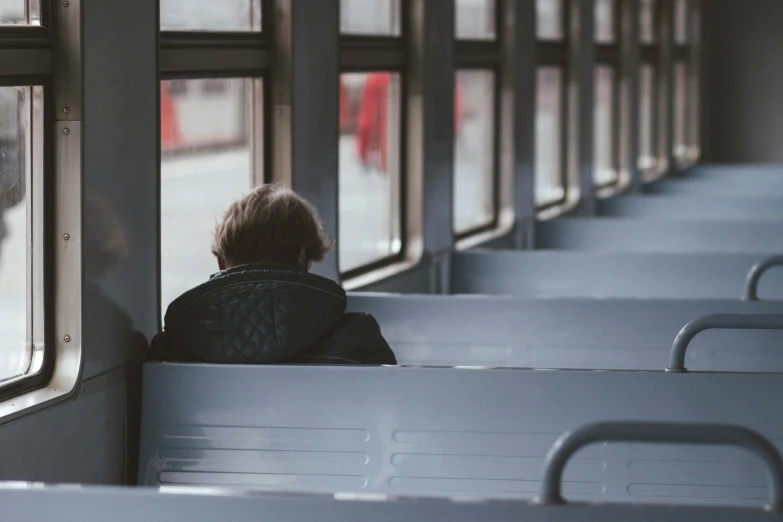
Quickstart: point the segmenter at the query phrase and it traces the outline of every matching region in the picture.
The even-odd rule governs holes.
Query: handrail
[[[578,450],[593,443],[604,442],[631,442],[680,444],[723,445],[739,447],[752,453],[764,463],[769,487],[769,503],[764,508],[770,511],[779,511],[783,509],[783,460],[774,445],[764,437],[756,432],[742,427],[722,424],[641,422],[606,422],[587,425],[562,435],[548,452],[544,466],[541,494],[534,502],[541,505],[558,505],[567,503],[561,493],[563,471],[568,461]]]
[[[669,365],[665,372],[672,373],[682,373],[687,372],[685,365],[685,355],[688,346],[695,336],[704,331],[714,329],[766,330],[783,330],[783,315],[779,314],[715,314],[702,317],[692,321],[683,327],[677,335],[673,343]]]
[[[758,301],[758,284],[761,277],[768,269],[779,266],[783,266],[783,255],[779,255],[764,259],[753,266],[747,276],[745,286],[745,292],[743,298],[746,301]]]

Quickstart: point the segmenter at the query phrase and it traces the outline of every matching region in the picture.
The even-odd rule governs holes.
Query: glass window
[[[400,141],[401,87],[399,74],[388,72],[342,74],[340,78],[340,110],[342,131],[339,146],[339,262],[341,273],[399,254],[402,250],[401,238],[400,187]]]
[[[496,0],[456,0],[456,38],[463,39],[492,40],[496,37]]]
[[[689,4],[688,0],[675,0],[675,43],[678,45],[687,45],[689,40],[688,30],[689,18]]]
[[[261,12],[261,0],[160,0],[160,30],[177,31],[214,31],[239,32],[260,31],[262,19]]]
[[[340,0],[340,29],[342,33],[358,35],[391,36],[399,36],[401,32],[401,17],[400,0]]]
[[[674,87],[675,91],[674,106],[674,156],[681,159],[687,158],[689,151],[687,140],[688,110],[688,101],[687,68],[686,63],[675,63],[674,70]]]
[[[40,25],[40,0],[0,0],[0,25]]]
[[[558,40],[564,38],[565,13],[563,0],[536,0],[537,14],[537,35],[539,39],[546,40]]]
[[[563,100],[562,96],[563,84],[563,74],[561,69],[557,67],[540,67],[537,72],[536,129],[535,140],[536,144],[535,179],[535,186],[536,202],[539,206],[561,201],[565,196],[563,169],[562,139],[563,133]]]
[[[655,99],[655,71],[653,66],[647,64],[640,67],[640,109],[639,118],[640,130],[639,169],[646,171],[652,169],[656,166],[656,161],[654,153],[654,121]]]
[[[208,81],[223,86],[219,93],[205,87],[208,83],[202,79],[166,81],[161,83],[161,273],[163,313],[171,301],[187,290],[206,281],[211,274],[218,271],[217,263],[210,251],[214,229],[230,203],[248,191],[262,175],[254,174],[253,164],[260,164],[254,156],[254,143],[262,143],[261,136],[254,137],[254,115],[260,115],[262,85],[260,80],[242,79],[212,79]]]
[[[606,66],[597,66],[595,73],[594,137],[594,184],[601,186],[616,183],[618,179],[618,173],[615,159],[614,134],[614,71],[612,67]]]
[[[0,87],[0,338],[4,344],[0,352],[0,384],[38,373],[43,363],[43,337],[34,333],[43,331],[42,325],[33,323],[43,317],[35,313],[33,300],[42,295],[42,243],[38,239],[40,235],[31,233],[40,226],[32,208],[31,201],[33,166],[42,165],[42,138],[43,90],[39,87]]]
[[[652,44],[657,40],[656,29],[656,0],[641,0],[640,9],[640,39],[643,44]]]
[[[615,41],[616,37],[615,24],[616,24],[615,13],[615,0],[595,0],[594,8],[595,14],[595,38],[598,43],[611,43]]]
[[[495,80],[493,71],[467,70],[458,72],[456,78],[455,103],[455,133],[454,229],[458,233],[493,223],[495,215],[495,168],[494,164]]]

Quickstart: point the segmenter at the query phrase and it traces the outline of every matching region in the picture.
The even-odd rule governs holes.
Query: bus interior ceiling
[[[783,38],[780,0],[102,0],[0,0],[0,448],[0,513],[18,521],[138,519],[247,520],[265,510],[279,520],[511,520],[783,520],[783,423],[774,399],[783,391],[783,170]],[[273,183],[289,187],[313,204],[335,245],[311,270],[348,290],[348,311],[372,313],[398,359],[398,367],[173,364],[151,361],[150,344],[170,303],[220,270],[211,249],[215,228],[229,204],[255,187]]]

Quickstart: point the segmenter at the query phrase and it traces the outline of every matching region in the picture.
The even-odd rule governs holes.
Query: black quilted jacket
[[[336,282],[288,265],[253,264],[239,266],[216,274],[207,282],[187,292],[171,303],[166,313],[164,331],[153,339],[152,348],[156,359],[168,361],[194,361],[235,364],[308,363],[319,364],[396,364],[395,356],[381,334],[378,323],[371,315],[360,313],[346,313],[346,293]]]

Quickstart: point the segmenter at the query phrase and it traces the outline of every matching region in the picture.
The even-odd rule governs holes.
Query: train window
[[[40,0],[0,0],[0,25],[40,25]]]
[[[535,197],[536,203],[539,207],[559,203],[565,199],[565,177],[563,155],[563,100],[562,96],[563,88],[563,73],[560,67],[539,67],[537,74],[537,94],[536,107],[535,152],[536,156],[535,167]]]
[[[536,0],[537,14],[537,35],[539,39],[546,40],[559,40],[564,38],[565,15],[564,0]]]
[[[674,127],[674,153],[675,157],[681,160],[686,160],[689,154],[689,149],[687,141],[688,107],[688,87],[687,82],[688,72],[686,64],[681,62],[674,65]]]
[[[340,0],[340,29],[343,34],[382,36],[399,36],[401,32],[401,0]]]
[[[688,0],[675,0],[675,43],[678,45],[687,45],[689,40],[688,30],[689,18],[689,4]]]
[[[261,9],[261,0],[160,0],[160,29],[166,31],[209,31],[232,32],[245,32],[260,31],[262,22]]]
[[[640,141],[639,146],[639,169],[643,171],[648,171],[652,169],[656,166],[654,138],[655,82],[655,72],[654,67],[648,64],[643,64],[640,69],[640,90],[639,137]]]
[[[496,0],[456,0],[456,37],[459,39],[490,40],[496,37]]]
[[[650,44],[655,43],[657,39],[656,30],[656,0],[641,0],[640,9],[640,39],[643,44]]]
[[[454,213],[454,230],[459,234],[493,224],[496,215],[495,208],[495,156],[494,152],[495,98],[495,79],[493,71],[479,70],[460,70],[456,77],[455,106]]]
[[[172,95],[171,87],[174,82],[166,81],[161,82],[161,277],[163,310],[181,293],[208,279],[218,268],[210,249],[213,231],[222,214],[233,200],[249,190],[262,177],[256,152],[262,139],[252,131],[264,127],[252,121],[261,119],[262,84],[260,80],[240,78],[215,80],[223,84],[222,95],[207,93],[198,85],[205,80],[176,80],[190,84],[188,88]]]
[[[594,151],[595,159],[594,182],[597,186],[603,186],[614,184],[618,181],[618,172],[615,159],[614,130],[614,112],[615,73],[613,68],[609,66],[597,66],[595,72],[594,136]]]
[[[340,104],[341,136],[339,146],[339,239],[338,246],[340,271],[344,273],[394,257],[402,253],[401,224],[401,157],[400,122],[402,111],[401,76],[393,72],[371,72],[367,73],[345,73],[340,76]]]
[[[615,41],[616,37],[616,32],[615,27],[616,23],[615,14],[615,0],[595,0],[594,8],[595,14],[595,40],[600,43],[611,43]]]
[[[43,90],[39,87],[0,87],[0,311],[0,335],[4,345],[0,353],[0,387],[39,373],[43,365],[43,280],[43,243],[39,233],[42,218],[32,205],[35,180],[41,179],[41,173],[32,171],[42,164],[43,114]]]

